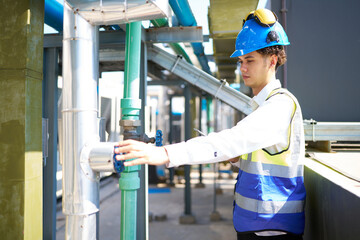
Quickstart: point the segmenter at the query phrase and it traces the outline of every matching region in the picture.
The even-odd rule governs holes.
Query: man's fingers
[[[129,161],[124,162],[124,166],[130,166],[139,165],[147,163],[147,161],[143,158],[139,158]]]
[[[134,152],[132,151],[136,150],[133,145],[127,145],[125,146],[121,146],[117,148],[115,148],[115,153],[119,154],[120,153],[125,153]]]
[[[122,155],[117,155],[116,158],[118,160],[127,160],[136,158],[143,157],[143,154],[142,154],[138,152],[127,152],[129,153],[120,154]]]

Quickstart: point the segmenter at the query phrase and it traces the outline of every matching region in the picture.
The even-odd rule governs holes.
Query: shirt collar
[[[264,103],[266,99],[269,95],[274,89],[281,88],[281,84],[279,80],[276,79],[269,82],[257,95],[252,98],[250,103],[253,110],[257,109],[258,107]]]

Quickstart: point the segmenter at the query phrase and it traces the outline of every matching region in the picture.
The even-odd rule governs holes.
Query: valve
[[[114,164],[114,168],[117,173],[122,173],[120,172],[124,171],[125,167],[123,161],[119,161],[116,159],[116,155],[117,156],[122,154],[116,153],[115,154],[115,150],[114,152],[113,158],[114,162],[113,160]],[[119,146],[114,146],[114,150],[117,148],[119,148]]]
[[[157,130],[155,140],[155,145],[158,146],[163,146],[163,135],[161,130]]]

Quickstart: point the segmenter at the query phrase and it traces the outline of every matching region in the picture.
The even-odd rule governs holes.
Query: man
[[[283,46],[290,44],[285,32],[278,21],[274,13],[265,9],[259,9],[247,15],[242,29],[236,39],[236,49],[231,57],[238,57],[242,76],[246,85],[252,88],[254,96],[250,102],[254,111],[232,128],[216,133],[212,133],[205,137],[197,137],[184,142],[163,147],[156,147],[132,140],[120,142],[117,152],[125,154],[116,157],[120,160],[136,159],[125,163],[126,166],[141,164],[150,164],[155,165],[166,164],[170,167],[188,164],[211,163],[229,160],[239,168],[239,172],[235,189],[233,220],[238,239],[302,239],[305,218],[304,213],[305,190],[303,182],[303,172],[304,142],[302,116],[300,107],[295,97],[281,86],[275,75],[277,68],[286,62],[286,56]]]

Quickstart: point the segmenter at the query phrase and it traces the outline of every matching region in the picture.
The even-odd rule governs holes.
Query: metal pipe
[[[169,3],[179,21],[179,23],[183,26],[197,26],[197,23],[187,0],[169,0]],[[204,49],[202,43],[191,43],[192,46],[195,54],[202,68],[206,73],[211,74],[210,68],[208,64],[208,60],[204,52]]]
[[[181,44],[175,43],[169,43],[170,48],[178,55],[182,55],[188,63],[192,64],[192,62],[190,58],[186,52],[180,45]],[[167,19],[163,18],[161,19],[159,19],[151,20],[151,23],[156,27],[166,27],[168,26],[168,22]]]
[[[200,94],[199,99],[199,114],[198,119],[199,117],[198,127],[199,131],[202,131],[202,102],[203,104],[202,100],[202,96]],[[202,174],[202,164],[200,164],[199,167],[199,183],[200,185],[204,184],[202,182],[203,179]]]
[[[63,31],[63,10],[64,8],[62,4],[55,0],[45,0],[45,5],[44,9],[45,13],[44,18],[45,23],[53,28],[58,31],[61,32]]]
[[[114,160],[114,145],[117,143],[109,142],[102,142],[90,147],[88,152],[84,158],[85,161],[88,161],[92,170],[98,172],[118,172],[115,168]],[[84,148],[82,152],[86,151]]]
[[[63,50],[63,94],[62,105],[63,149],[62,153],[63,157],[63,212],[66,217],[66,239],[87,239],[96,239],[98,234],[96,224],[99,208],[99,174],[93,171],[87,161],[81,161],[81,155],[82,149],[94,142],[99,142],[99,135],[97,123],[97,94],[98,62],[98,27],[91,25],[74,11],[65,0],[64,7]]]
[[[286,15],[288,10],[287,11],[286,4],[286,0],[282,0],[282,7],[281,11],[282,17],[282,25],[285,31],[286,31],[287,23],[287,19]],[[286,61],[283,67],[283,87],[286,88],[287,88],[287,64]]]
[[[185,89],[184,87],[185,104],[185,139],[186,141],[190,139],[191,137],[191,113],[190,108],[191,94],[190,85],[186,85]],[[185,187],[184,192],[184,197],[185,203],[184,214],[187,215],[192,216],[191,207],[191,197],[190,172],[191,170],[190,165],[185,165],[184,168]]]
[[[124,83],[124,90],[123,99],[121,100],[122,116],[121,124],[124,129],[124,139],[139,138],[139,134],[137,134],[136,130],[140,123],[139,117],[141,106],[141,101],[139,98],[140,74],[141,42],[141,22],[134,22],[126,24],[126,43],[125,60]],[[137,191],[140,187],[140,179],[138,175],[140,168],[139,166],[133,166],[129,167],[126,167],[119,180],[119,187],[121,190],[121,240],[135,240],[136,236],[137,222],[136,218],[137,206]]]

